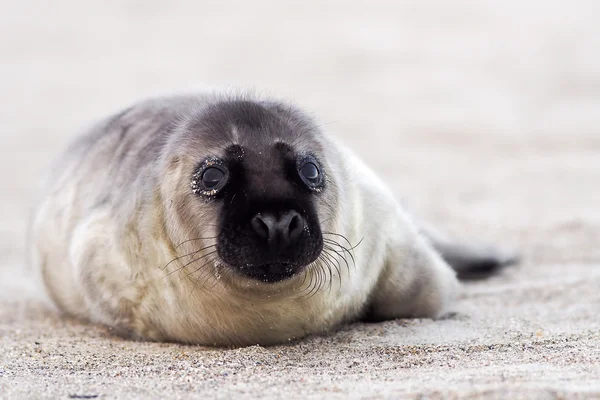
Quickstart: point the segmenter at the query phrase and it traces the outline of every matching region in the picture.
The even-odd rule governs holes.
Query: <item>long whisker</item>
[[[318,263],[316,261],[313,265],[313,268],[310,269],[311,273],[306,275],[310,275],[310,278],[306,287],[303,291],[305,290],[307,292],[302,296],[301,297],[302,299],[306,299],[308,298],[314,284],[316,271],[318,267]]]
[[[323,271],[323,277],[324,279],[322,283],[320,288],[325,285],[326,281],[328,281],[329,287],[329,292],[331,292],[332,273],[332,269],[328,262],[324,259],[322,257],[321,262],[321,263]],[[329,279],[326,278],[329,276]]]
[[[208,259],[204,261],[206,262],[197,268],[193,271],[188,273],[183,277],[186,278],[194,274],[207,265],[215,261],[214,260],[213,258],[208,258]],[[208,257],[215,253],[216,252],[211,252],[191,261],[184,266],[184,268],[196,262],[201,260],[203,258]]]
[[[343,253],[347,253],[350,257],[352,260],[353,265],[355,266],[355,260],[354,255],[352,249],[349,249],[342,245],[336,242],[329,239],[324,239],[323,242],[328,245],[333,246],[340,248]]]
[[[355,265],[355,260],[353,254],[350,253],[347,249],[340,245],[335,243],[330,243],[324,242],[324,246],[323,248],[336,253],[339,257],[343,259],[346,264],[347,269],[349,270],[349,264],[347,258],[343,255],[347,253],[354,267]]]
[[[315,295],[318,291],[321,285],[323,270],[322,264],[318,262],[317,267],[319,267],[315,269],[316,273],[315,276],[314,283],[315,284],[311,285],[310,291],[307,294],[307,298],[309,298]]]
[[[206,253],[199,257],[194,259],[189,262],[185,264],[181,267],[170,272],[165,275],[165,278],[176,272],[183,270],[188,266],[204,258],[216,253],[217,252],[215,249],[214,251],[207,253]]]
[[[327,272],[322,262],[321,264],[321,268],[322,274],[321,276],[322,278],[319,285],[317,289],[317,292],[321,290],[325,285],[327,281]],[[330,269],[329,271],[331,271]]]
[[[203,240],[210,240],[215,239],[218,237],[216,236],[212,236],[214,237],[209,237],[203,238],[205,237],[189,239],[182,242],[175,247],[175,249],[177,249],[183,245],[183,244],[194,241]]]
[[[309,272],[314,265],[316,263],[314,262],[310,264],[309,264],[306,269],[304,275],[304,277],[302,281],[297,287],[297,289],[301,291],[301,290],[304,285],[306,281],[308,276],[312,274],[307,273]]]
[[[341,289],[341,279],[342,279],[339,260],[327,252],[328,251],[323,251],[319,257],[324,256],[323,260],[327,263],[330,269],[332,265],[335,269],[338,275],[340,287],[339,289]]]
[[[330,255],[326,252],[322,252],[319,258],[320,258],[323,263],[327,266],[327,269],[329,273],[329,292],[331,292],[331,288],[333,279],[333,267],[337,271],[339,279],[340,277],[341,279],[339,268],[335,265],[334,261],[330,258]]]
[[[342,247],[350,251],[352,251],[358,247],[362,242],[364,239],[363,237],[357,244],[353,246],[347,247],[344,245],[342,245],[336,241],[330,238],[323,238],[323,241],[326,241],[337,244]]]
[[[203,273],[199,274],[193,282],[192,288],[188,297],[190,297],[198,285],[203,279],[203,278],[206,273],[206,271]],[[190,276],[192,274],[198,271],[203,268],[207,265],[214,262],[215,261],[211,259],[206,262],[192,273],[186,275],[186,278]],[[201,286],[205,289],[207,288],[206,287],[203,282]],[[206,270],[210,271],[210,268]]]
[[[162,269],[166,269],[170,264],[176,261],[189,256],[194,256],[200,252],[216,246],[216,244],[213,244],[192,252],[175,258],[167,263]]]
[[[350,241],[343,235],[338,233],[330,232],[322,232],[323,235],[333,235],[341,238],[348,243],[349,246],[352,247],[352,245]]]
[[[350,246],[347,250],[353,250],[359,246],[363,241],[364,237],[360,239],[356,245],[352,245],[350,241],[343,235],[337,233],[329,232],[323,232],[323,235],[333,235],[341,238]],[[331,241],[339,245],[340,244],[336,242],[331,239],[327,238],[323,239],[326,240]]]
[[[324,250],[329,251],[336,253],[338,257],[342,259],[346,265],[347,272],[350,273],[349,264],[346,258],[345,256],[344,258],[343,252],[341,253],[334,248],[329,245],[325,244],[324,246]],[[326,253],[335,259],[336,259],[339,267],[340,265],[339,259],[337,259],[332,255],[328,253]]]
[[[212,290],[217,285],[219,280],[224,276],[227,277],[233,273],[233,270],[225,268],[226,269],[222,269],[223,265],[221,263],[217,262],[216,258],[212,258],[207,260],[203,265],[197,268],[191,273],[185,276],[189,276],[197,272],[202,269],[204,269],[196,278],[194,281],[194,287],[197,286],[201,282],[202,287],[206,290]],[[212,279],[214,281],[212,286],[208,287],[207,283]],[[203,268],[210,264],[212,264],[212,268]]]

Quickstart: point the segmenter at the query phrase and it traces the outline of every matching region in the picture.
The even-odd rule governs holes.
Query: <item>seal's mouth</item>
[[[260,281],[266,283],[275,283],[287,280],[299,274],[307,266],[292,263],[280,262],[260,265],[245,266],[236,268],[237,273],[251,279]]]

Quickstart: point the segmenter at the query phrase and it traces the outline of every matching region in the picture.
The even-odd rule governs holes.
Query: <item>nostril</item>
[[[281,246],[285,246],[296,240],[301,234],[305,227],[305,222],[301,215],[295,211],[288,211],[277,217],[276,215],[268,212],[256,214],[250,221],[252,229],[259,238],[268,242],[270,246],[277,248]]]
[[[302,232],[304,228],[304,221],[300,215],[296,213],[297,214],[293,215],[289,223],[288,228],[288,232],[289,238],[290,240],[294,240],[298,238]]]
[[[251,225],[256,234],[263,239],[269,239],[269,224],[259,215],[257,215],[251,219]]]
[[[289,231],[292,232],[298,227],[300,223],[299,218],[298,216],[293,216],[289,224]]]

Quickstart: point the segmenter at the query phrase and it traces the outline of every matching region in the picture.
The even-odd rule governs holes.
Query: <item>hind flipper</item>
[[[459,279],[464,280],[473,280],[486,278],[498,272],[505,267],[519,262],[519,257],[517,253],[512,251],[504,250],[488,245],[477,243],[465,243],[452,240],[431,227],[421,228],[421,233],[426,237],[435,249],[442,257],[456,272]]]

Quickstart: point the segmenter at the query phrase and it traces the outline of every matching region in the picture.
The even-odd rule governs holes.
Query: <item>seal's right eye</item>
[[[228,183],[229,173],[227,167],[220,160],[216,160],[209,160],[201,164],[192,178],[191,186],[193,193],[209,196],[214,196]]]
[[[205,188],[209,189],[213,189],[225,178],[225,173],[219,168],[214,167],[206,168],[202,174],[202,183]]]

